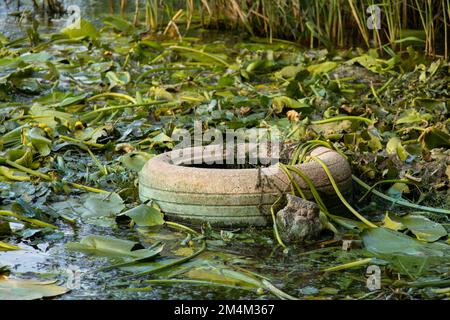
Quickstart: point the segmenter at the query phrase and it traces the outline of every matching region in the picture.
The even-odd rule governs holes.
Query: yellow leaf
[[[17,246],[13,245],[0,241],[0,251],[6,251],[17,250],[21,250],[21,248]]]
[[[61,295],[67,292],[69,290],[66,288],[61,286],[55,285],[55,281],[40,282],[33,280],[21,280],[11,279],[5,278],[7,279],[0,279],[0,300],[30,300],[41,299],[45,297],[51,297]]]
[[[402,230],[406,228],[401,222],[395,221],[389,217],[388,211],[383,221],[383,227],[393,230],[398,231],[398,230]]]
[[[14,170],[4,166],[0,166],[0,175],[2,175],[6,177],[7,179],[15,181],[29,181],[30,179],[30,177],[24,173]]]
[[[193,254],[193,249],[189,247],[184,247],[180,248],[173,253],[178,256],[189,256]]]

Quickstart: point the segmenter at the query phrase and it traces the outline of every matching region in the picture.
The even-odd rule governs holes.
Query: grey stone
[[[319,219],[320,210],[317,204],[315,203],[287,193],[287,205],[282,210],[278,211],[276,216],[277,220],[277,223],[280,235],[283,241],[288,243],[299,242],[316,238],[319,234],[323,227]]]

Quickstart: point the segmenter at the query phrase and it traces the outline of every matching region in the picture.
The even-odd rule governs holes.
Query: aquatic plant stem
[[[399,183],[414,184],[414,183],[408,180],[400,179],[387,179],[389,180],[384,180],[376,182],[375,184],[371,186],[369,190],[367,190],[363,196],[358,200],[358,204],[360,202],[367,197],[368,193],[369,195],[375,187],[381,184],[392,183]]]
[[[198,70],[202,68],[196,67],[161,67],[159,68],[155,68],[148,70],[144,72],[136,79],[136,83],[138,83],[144,78],[150,74],[163,71],[173,71],[192,70]]]
[[[21,250],[23,249],[17,246],[13,245],[0,241],[0,252],[3,251]]]
[[[207,53],[203,51],[197,50],[192,48],[179,46],[171,46],[168,48],[177,51],[185,51],[202,55],[211,59],[223,65],[228,68],[230,66],[227,62],[220,58],[211,54]]]
[[[282,196],[282,194],[271,206],[270,210],[272,218],[273,224],[273,229],[277,242],[285,249],[287,249],[287,247],[282,240],[279,234],[278,228],[277,226],[276,217],[274,212],[274,208],[277,203],[281,200]]]
[[[252,288],[248,288],[243,286],[236,286],[232,285],[224,284],[217,282],[201,280],[191,279],[153,279],[149,280],[144,280],[143,282],[152,284],[174,284],[179,283],[192,284],[199,285],[212,286],[216,286],[236,289],[247,290],[252,290]],[[139,291],[140,288],[131,288],[129,289]]]
[[[194,230],[186,226],[173,222],[169,221],[166,221],[164,222],[167,226],[172,227],[186,231],[195,235],[195,236],[199,236],[200,234]]]
[[[66,141],[78,143],[84,144],[84,145],[93,147],[101,149],[105,147],[105,145],[81,140],[67,136],[63,135],[60,135],[59,138]]]
[[[318,157],[312,156],[311,158],[318,162],[323,168],[327,175],[336,193],[344,205],[358,218],[368,226],[373,228],[377,228],[377,226],[365,218],[354,209],[347,201],[340,191],[326,164],[320,159]]]
[[[402,205],[403,206],[421,210],[431,212],[445,214],[450,214],[450,210],[448,210],[441,208],[436,208],[419,205],[400,199],[395,199],[382,193],[378,191],[373,189],[368,185],[354,175],[352,175],[352,179],[360,185],[366,189],[371,191],[374,194],[380,197],[393,203],[394,204]]]
[[[137,100],[132,97],[126,94],[111,92],[106,92],[108,93],[103,93],[95,95],[87,99],[87,101],[91,101],[104,97],[110,97],[122,99],[127,100],[134,104],[137,104]]]
[[[2,160],[7,164],[19,170],[20,171],[27,173],[31,175],[36,176],[45,180],[52,182],[54,181],[50,176],[36,171],[25,167],[7,159],[1,159],[0,160],[0,164]],[[76,188],[81,189],[92,192],[101,193],[109,193],[108,191],[86,186],[79,184],[71,182],[67,183]]]
[[[365,258],[367,259],[362,259],[348,263],[343,264],[332,267],[327,268],[323,270],[325,272],[338,271],[347,269],[360,266],[365,265],[372,262],[373,260],[373,258]]]
[[[295,179],[293,179],[292,175],[291,175],[286,167],[286,165],[280,163],[279,165],[280,167],[285,173],[290,181],[292,182],[290,186],[292,195],[295,195],[295,192],[294,187],[302,198],[305,199],[307,199],[306,198],[303,192]]]
[[[53,181],[53,180],[49,175],[30,169],[25,167],[10,160],[3,158],[0,157],[0,163],[4,162],[5,163],[8,165],[17,169],[20,171],[24,172],[29,174],[43,179],[49,181]]]
[[[68,182],[69,185],[75,188],[80,189],[91,192],[98,193],[111,193],[108,191],[91,187],[75,183],[71,182]]]
[[[17,219],[23,221],[27,222],[38,227],[45,227],[53,229],[58,229],[58,227],[54,225],[35,219],[31,218],[24,217],[20,215],[10,211],[4,210],[0,210],[0,216],[9,216]]]
[[[165,104],[171,105],[175,105],[179,103],[180,102],[173,102],[165,100],[160,100],[162,101],[154,101],[145,103],[137,104],[130,104],[114,106],[98,109],[88,112],[81,116],[85,119],[95,114],[107,111],[122,109],[138,107],[149,106],[153,106]]]
[[[315,125],[320,124],[325,124],[333,122],[348,120],[351,121],[359,121],[364,122],[370,125],[374,124],[373,123],[373,121],[367,118],[366,118],[359,116],[337,116],[339,117],[334,117],[316,121],[312,121],[311,123]]]

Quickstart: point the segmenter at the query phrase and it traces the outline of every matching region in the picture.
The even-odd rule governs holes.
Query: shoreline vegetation
[[[208,28],[223,30],[235,30],[247,32],[251,35],[265,37],[271,42],[275,39],[283,39],[290,40],[311,48],[323,47],[330,49],[334,47],[339,48],[359,45],[367,49],[376,47],[381,53],[385,50],[403,51],[410,44],[423,46],[426,54],[433,57],[449,58],[450,0],[433,1],[429,0],[385,0],[381,1],[367,0],[362,1],[348,0],[285,0],[281,1],[261,0],[252,1],[242,0],[203,0],[171,1],[145,0],[145,24],[148,30],[157,30],[161,24],[167,25],[165,33],[170,29],[179,30],[178,24],[184,24],[187,29],[195,24]],[[140,1],[135,1],[134,6],[135,10],[133,21],[136,25],[142,12]],[[120,10],[123,16],[128,4],[127,0],[120,0]],[[379,28],[368,29],[369,23]]]
[[[368,0],[359,1],[351,0],[284,0],[280,1],[262,0],[251,1],[245,0],[138,0],[123,0],[117,1],[107,0],[110,15],[119,13],[135,26],[144,25],[150,33],[162,30],[164,34],[171,32],[181,37],[180,30],[200,27],[209,29],[243,31],[252,36],[267,37],[269,42],[276,41],[289,40],[310,48],[324,47],[328,49],[360,46],[365,49],[376,48],[381,52],[393,50],[399,52],[411,45],[423,48],[425,54],[435,58],[449,59],[450,0],[384,0],[380,1]],[[32,0],[34,11],[53,16],[60,16],[67,13],[63,2],[56,0]]]

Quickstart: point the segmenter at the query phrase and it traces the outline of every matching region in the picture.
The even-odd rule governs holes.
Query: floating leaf
[[[75,23],[63,29],[62,30],[61,32],[69,37],[69,38],[74,39],[79,39],[88,37],[92,39],[99,37],[99,33],[95,27],[92,23],[84,19],[80,19],[79,24],[79,26],[76,21]]]
[[[41,282],[34,280],[28,280],[2,279],[0,276],[0,300],[30,300],[41,299],[47,297],[52,297],[61,295],[66,293],[69,289],[55,284],[56,281]]]
[[[51,109],[49,107],[41,106],[35,103],[30,109],[30,114],[34,116],[39,117],[39,122],[44,124],[54,129],[58,124],[57,119],[62,122],[71,121],[73,116],[71,114]]]
[[[430,128],[428,128],[421,137],[420,139],[422,143],[426,148],[430,149],[442,147],[449,147],[450,145],[450,134],[447,133],[441,130],[434,127]]]
[[[339,65],[335,62],[331,61],[327,61],[322,63],[308,66],[307,69],[310,73],[315,74],[328,73],[337,67]]]
[[[44,132],[41,128],[34,127],[29,131],[27,135],[28,139],[30,139],[33,146],[39,153],[41,156],[45,156],[49,155],[51,151],[52,141],[44,136]]]
[[[72,250],[80,251],[91,254],[103,256],[124,258],[145,259],[155,256],[163,249],[160,245],[155,248],[143,248],[143,246],[136,242],[109,237],[94,235],[88,235],[82,239],[79,243],[70,242],[66,244],[66,247]]]
[[[370,228],[363,231],[361,235],[365,246],[368,251],[378,255],[408,255],[424,257],[428,256],[433,257],[443,257],[450,254],[450,246],[442,243],[425,243],[398,232],[380,227],[378,228]]]
[[[388,142],[386,146],[386,152],[391,155],[397,155],[401,161],[405,161],[408,157],[408,153],[403,146],[399,137],[392,137]]]
[[[434,117],[430,114],[426,113],[427,114],[422,114],[418,112],[414,109],[409,109],[404,111],[396,121],[397,126],[398,124],[419,123],[423,121],[427,121],[432,119]]]
[[[415,234],[418,239],[429,242],[433,242],[447,235],[447,231],[441,224],[434,222],[423,216],[417,215],[408,215],[397,219],[403,224],[413,233]]]
[[[383,221],[383,227],[396,231],[402,230],[406,228],[400,221],[397,221],[397,219],[392,219],[390,218],[388,213],[387,212]]]
[[[183,247],[181,248],[180,248],[175,251],[174,252],[175,255],[180,256],[189,256],[193,254],[194,252],[193,248],[189,247]]]
[[[273,109],[276,113],[280,113],[282,112],[284,108],[290,108],[294,109],[301,108],[306,108],[311,106],[301,100],[297,100],[290,98],[286,96],[280,96],[278,97],[274,97],[272,101],[272,105]]]
[[[116,72],[108,71],[105,76],[109,80],[110,86],[110,88],[112,88],[118,85],[125,85],[129,83],[131,79],[130,76],[131,75],[127,72]]]
[[[286,66],[279,71],[280,75],[285,78],[292,78],[296,76],[298,72],[299,72],[304,69],[303,68],[302,66]]]
[[[224,284],[228,285],[251,288],[256,288],[263,287],[263,284],[257,279],[252,276],[225,267],[207,266],[203,266],[190,269],[185,275],[190,278]]]
[[[120,157],[120,162],[127,168],[136,172],[139,172],[145,164],[150,158],[151,157],[149,154],[142,152],[130,152]]]
[[[104,193],[94,194],[90,195],[83,205],[83,209],[81,213],[83,218],[95,217],[114,216],[121,212],[124,208],[123,200],[118,194],[113,192],[114,193]]]
[[[157,209],[144,204],[138,206],[127,211],[121,214],[129,216],[136,224],[141,227],[148,227],[153,226],[160,225],[164,224],[163,214]]]

